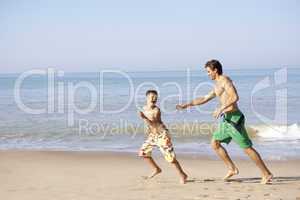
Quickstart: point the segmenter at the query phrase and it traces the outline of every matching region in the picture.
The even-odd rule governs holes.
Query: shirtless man
[[[146,140],[142,146],[139,152],[139,156],[143,157],[150,165],[153,169],[153,173],[145,178],[152,178],[158,174],[161,173],[161,169],[159,167],[155,162],[151,156],[152,150],[154,146],[158,146],[163,155],[166,161],[173,164],[179,174],[181,183],[186,183],[187,177],[186,173],[182,169],[179,163],[176,158],[172,143],[169,134],[168,130],[164,124],[161,119],[161,115],[159,107],[156,106],[157,99],[158,93],[154,90],[148,90],[146,93],[146,104],[143,108],[143,111],[139,111],[140,117],[144,120],[147,125],[147,133],[148,135]]]
[[[227,180],[234,175],[238,175],[239,171],[229,156],[227,152],[221,143],[228,143],[233,140],[239,145],[250,158],[254,161],[261,171],[262,175],[261,183],[266,184],[271,182],[273,176],[261,158],[258,152],[252,147],[252,143],[248,136],[247,132],[244,125],[245,121],[244,115],[242,113],[239,109],[237,104],[239,97],[235,87],[232,82],[230,78],[222,74],[222,66],[220,62],[216,60],[211,60],[206,63],[205,67],[210,78],[215,81],[215,85],[213,90],[208,94],[206,96],[197,98],[189,103],[175,106],[178,109],[185,109],[189,107],[194,106],[200,105],[206,103],[212,99],[217,96],[220,101],[220,107],[216,109],[213,113],[213,117],[218,118],[222,116],[223,120],[220,125],[219,129],[213,133],[211,145],[218,155],[225,163],[229,169],[228,172],[224,178],[224,180]]]

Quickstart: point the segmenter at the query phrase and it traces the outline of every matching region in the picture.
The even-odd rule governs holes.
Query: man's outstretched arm
[[[176,105],[176,109],[185,109],[189,107],[200,105],[204,104],[214,98],[216,95],[213,89],[212,91],[203,97],[200,97],[193,100],[189,103],[178,105]]]

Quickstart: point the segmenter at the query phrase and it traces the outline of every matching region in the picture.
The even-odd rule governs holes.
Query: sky
[[[52,67],[69,72],[86,71],[98,71],[104,69],[114,69],[131,71],[196,69],[204,65],[206,61],[213,58],[220,60],[223,65],[229,68],[237,68],[300,67],[300,0],[263,0],[227,1],[211,0],[207,1],[195,0],[153,0],[149,1],[137,0],[84,0],[80,1],[72,0],[0,0],[0,73],[8,73],[23,72],[31,69]]]

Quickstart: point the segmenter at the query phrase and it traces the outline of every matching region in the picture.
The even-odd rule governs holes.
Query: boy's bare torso
[[[156,106],[152,107],[154,108],[147,107],[149,106],[144,106],[143,108],[143,112],[146,117],[153,123],[149,124],[148,125],[148,132],[150,132],[152,134],[157,134],[161,133],[161,131],[166,129],[166,127],[162,121],[161,118],[160,109]]]

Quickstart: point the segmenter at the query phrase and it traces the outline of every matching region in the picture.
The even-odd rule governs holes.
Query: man
[[[244,115],[242,113],[239,109],[237,104],[239,97],[235,87],[229,77],[223,75],[222,66],[220,62],[216,60],[211,60],[206,63],[205,68],[210,78],[215,81],[214,89],[208,94],[206,96],[195,99],[189,103],[175,106],[178,109],[185,109],[189,107],[194,106],[200,105],[206,103],[212,99],[217,96],[220,101],[220,107],[216,109],[213,113],[213,117],[218,118],[221,116],[224,118],[220,125],[219,129],[213,133],[211,145],[218,155],[225,163],[229,169],[228,172],[224,178],[224,180],[228,180],[231,177],[238,174],[240,172],[229,156],[225,148],[220,143],[228,143],[233,139],[256,164],[262,172],[262,176],[261,183],[266,184],[271,182],[273,176],[261,158],[258,152],[252,147],[252,143],[248,136],[247,132],[244,125],[245,121]]]

